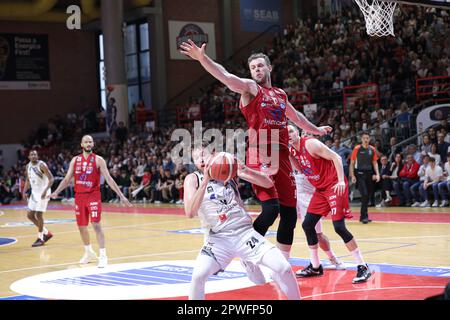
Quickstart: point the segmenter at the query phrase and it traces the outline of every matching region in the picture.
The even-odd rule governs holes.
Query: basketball
[[[209,173],[212,179],[223,182],[226,182],[233,178],[237,176],[237,162],[235,158],[232,154],[225,152],[220,152],[219,154],[215,155],[210,168]]]

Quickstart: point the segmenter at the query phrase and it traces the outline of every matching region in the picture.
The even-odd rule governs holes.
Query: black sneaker
[[[353,278],[352,282],[355,283],[360,283],[365,282],[371,277],[371,273],[369,269],[367,264],[365,265],[358,265],[357,270],[357,274],[355,278]]]
[[[367,224],[373,221],[369,219],[364,219],[360,221],[364,224]]]
[[[42,246],[46,243],[44,241],[39,238],[32,244],[32,247],[37,247]]]
[[[43,239],[44,237],[44,242],[46,242],[52,238],[53,236],[53,234],[49,231],[47,235],[44,234]]]
[[[321,264],[317,269],[313,268],[312,264],[309,264],[305,269],[297,271],[296,274],[297,277],[301,277],[304,278],[309,277],[313,277],[322,276],[323,274],[323,268]]]

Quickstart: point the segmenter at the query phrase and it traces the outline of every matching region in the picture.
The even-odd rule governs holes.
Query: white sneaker
[[[392,201],[392,197],[390,195],[388,196],[387,197],[385,202],[391,202]]]
[[[181,200],[179,200],[175,203],[178,204],[183,204],[183,201]]]
[[[97,259],[97,255],[92,251],[88,252],[85,252],[85,253],[81,259],[80,259],[79,263],[82,264],[87,264],[93,260],[93,259]]]
[[[108,264],[108,260],[107,256],[100,256],[98,260],[98,268],[105,268]]]
[[[433,202],[432,207],[438,207],[439,206],[439,202],[437,200]]]
[[[440,206],[442,209],[442,207],[446,207],[448,204],[447,200],[443,200]]]
[[[411,206],[412,207],[419,207],[421,205],[420,202],[416,202],[418,201],[414,202]]]
[[[157,200],[153,203],[157,204],[161,204],[161,201]]]
[[[241,260],[241,262],[242,266],[246,269],[247,275],[250,280],[257,285],[261,285],[266,283],[266,281],[265,277],[260,268],[256,265],[249,261],[247,261]]]
[[[336,270],[346,270],[346,265],[336,257],[332,257],[334,258],[330,258],[329,260],[332,265],[334,265]]]
[[[427,200],[423,202],[420,204],[420,207],[429,207],[430,205],[429,201]]]

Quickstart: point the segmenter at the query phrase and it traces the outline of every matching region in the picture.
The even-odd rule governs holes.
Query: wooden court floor
[[[398,208],[368,209],[373,222],[367,225],[358,223],[358,207],[353,207],[354,218],[347,221],[349,230],[353,233],[367,262],[371,264],[384,264],[438,268],[450,268],[450,208],[436,209]],[[172,205],[151,205],[137,204],[129,210],[119,205],[105,204],[103,209],[102,224],[105,232],[107,253],[110,265],[137,262],[155,261],[194,260],[203,242],[203,236],[192,231],[199,227],[200,223],[197,218],[189,219],[184,216],[180,206]],[[55,235],[45,246],[32,249],[31,245],[36,239],[36,227],[28,225],[24,204],[0,207],[0,238],[14,238],[16,242],[0,247],[0,298],[19,295],[10,288],[11,284],[23,278],[55,271],[82,268],[87,268],[78,264],[84,250],[79,235],[72,206],[51,202],[48,210],[43,216],[49,223],[45,226]],[[345,261],[354,261],[344,245],[333,230],[331,222],[327,218],[324,222],[323,231],[330,239],[334,252]],[[298,223],[291,257],[308,259],[309,255],[305,237]],[[269,241],[274,242],[278,219],[268,236]],[[91,239],[94,249],[98,252],[95,235],[91,227]],[[232,292],[228,295],[219,297],[228,299],[239,298]],[[250,206],[249,211],[257,213],[259,206]],[[321,252],[319,257],[326,259],[325,254]],[[450,273],[444,280],[450,281]],[[437,286],[443,287],[443,282]],[[309,298],[315,298],[312,293]]]

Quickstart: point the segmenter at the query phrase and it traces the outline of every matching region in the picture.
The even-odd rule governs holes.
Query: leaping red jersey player
[[[296,273],[300,277],[311,277],[323,275],[323,269],[318,256],[318,239],[315,227],[322,217],[328,215],[331,211],[331,216],[335,232],[342,238],[347,248],[358,262],[357,274],[352,283],[358,283],[367,281],[370,277],[371,273],[360,252],[356,242],[353,236],[346,227],[345,222],[345,218],[351,218],[349,203],[348,188],[348,182],[344,172],[341,157],[317,139],[310,137],[300,136],[295,128],[290,126],[291,136],[290,158],[293,165],[297,170],[305,175],[310,183],[316,188],[309,204],[305,218],[302,224],[308,243],[311,255],[311,263],[304,269]]]
[[[107,258],[105,244],[104,234],[100,224],[102,208],[100,186],[100,174],[104,176],[107,183],[118,195],[122,203],[131,206],[131,204],[121,191],[109,173],[105,160],[101,157],[93,153],[94,142],[92,136],[84,135],[81,141],[82,153],[72,158],[66,175],[57,188],[49,197],[53,198],[57,198],[58,194],[67,187],[72,177],[74,177],[75,183],[75,204],[76,218],[81,237],[85,247],[85,253],[79,263],[86,264],[97,257],[91,246],[89,234],[87,227],[90,220],[95,231],[99,247],[100,254],[98,261],[98,267],[102,268],[107,265]]]
[[[295,182],[291,174],[292,168],[289,159],[289,153],[288,144],[289,140],[287,128],[288,119],[301,128],[313,134],[324,135],[332,130],[330,126],[317,127],[311,123],[289,103],[286,93],[281,89],[272,86],[271,81],[272,66],[267,55],[260,53],[251,55],[248,60],[249,67],[252,79],[240,78],[228,72],[225,68],[208,57],[205,52],[206,43],[199,47],[190,39],[180,45],[181,53],[198,61],[213,76],[227,86],[230,90],[240,94],[240,109],[247,121],[249,129],[253,129],[257,134],[249,137],[249,147],[246,159],[246,166],[265,172],[274,179],[274,187],[268,189],[253,185],[256,195],[262,203],[262,212],[254,222],[254,229],[264,236],[280,212],[280,221],[277,233],[277,245],[287,259],[292,245],[297,217],[296,210],[296,195]],[[267,151],[267,156],[271,157],[278,152],[278,166],[268,163],[266,158],[261,157],[263,148]],[[271,136],[272,130],[275,134],[274,139],[266,139]],[[252,159],[250,155],[258,155]]]

